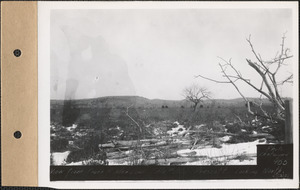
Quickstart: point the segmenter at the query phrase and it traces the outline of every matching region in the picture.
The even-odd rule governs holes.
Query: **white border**
[[[38,3],[38,107],[39,111],[38,120],[38,140],[38,152],[39,160],[38,167],[39,177],[38,182],[39,186],[59,188],[93,188],[118,189],[123,188],[134,189],[139,188],[150,189],[163,189],[170,188],[175,189],[192,188],[197,189],[201,188],[214,189],[219,188],[221,189],[228,188],[297,188],[299,183],[299,175],[298,159],[299,161],[298,144],[299,125],[298,116],[299,94],[298,83],[299,79],[298,73],[299,69],[298,67],[299,59],[296,53],[299,49],[298,44],[298,2],[39,2]],[[198,8],[205,9],[209,8],[220,9],[238,9],[245,8],[249,9],[270,8],[289,8],[293,10],[293,36],[294,42],[293,46],[294,54],[294,71],[295,71],[293,95],[294,101],[293,105],[294,125],[294,180],[288,180],[284,179],[276,180],[201,180],[177,181],[79,181],[50,182],[49,178],[50,154],[50,132],[49,128],[50,124],[50,10],[53,9],[189,9],[192,8]]]

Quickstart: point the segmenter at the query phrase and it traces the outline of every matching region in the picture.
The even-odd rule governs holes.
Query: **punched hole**
[[[21,138],[22,134],[20,131],[16,131],[15,133],[14,131],[14,137],[17,139]]]
[[[13,52],[13,54],[17,57],[21,56],[21,50],[19,49],[15,49]]]

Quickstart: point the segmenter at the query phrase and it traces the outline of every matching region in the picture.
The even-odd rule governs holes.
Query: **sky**
[[[218,64],[223,63],[220,57],[226,60],[232,58],[232,64],[247,78],[251,79],[252,83],[259,85],[261,81],[256,73],[247,65],[246,58],[255,60],[246,39],[251,33],[251,41],[264,60],[272,59],[280,49],[281,37],[286,32],[286,46],[290,48],[293,55],[292,42],[292,11],[288,9],[142,9],[129,10],[125,9],[95,9],[91,10],[52,10],[50,26],[51,30],[51,69],[50,73],[51,81],[51,99],[77,99],[94,98],[106,96],[140,96],[152,99],[184,100],[182,92],[185,88],[194,84],[205,87],[211,91],[213,98],[224,99],[240,98],[240,96],[231,84],[219,84],[194,76],[203,75],[218,80],[225,80],[222,76]],[[241,82],[237,84],[246,97],[257,97],[260,95],[254,90]],[[278,76],[278,81],[289,75],[292,70],[292,58],[289,65],[283,67]],[[292,96],[292,85],[288,85],[279,89],[283,96]]]

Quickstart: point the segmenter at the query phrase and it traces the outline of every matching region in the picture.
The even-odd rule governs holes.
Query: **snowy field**
[[[160,139],[142,139],[139,141],[135,140],[129,141],[117,141],[113,143],[103,144],[100,147],[109,147],[110,149],[107,153],[107,165],[134,165],[131,163],[150,165],[154,164],[161,165],[256,165],[257,145],[262,144],[266,144],[267,140],[264,138],[257,139],[250,142],[234,143],[227,143],[233,137],[230,135],[223,135],[213,140],[219,142],[217,146],[202,139],[196,138],[192,134],[190,128],[186,128],[177,122],[174,122],[174,127],[165,132],[165,136]],[[88,165],[100,162],[100,160],[95,160],[91,159],[74,162],[67,162],[67,159],[71,151],[67,151],[63,152],[55,152],[51,154],[52,161],[52,165]],[[147,158],[143,157],[140,152],[136,151],[134,148],[140,142],[141,151],[153,151]],[[202,124],[194,127],[199,130],[206,125]],[[169,156],[167,157],[163,151],[169,151]],[[70,130],[75,127],[73,126]]]

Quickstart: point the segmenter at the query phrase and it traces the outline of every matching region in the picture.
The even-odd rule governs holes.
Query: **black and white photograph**
[[[270,145],[293,145],[293,111],[295,104],[295,66],[298,52],[294,45],[295,35],[293,9],[285,8],[190,8],[172,8],[84,9],[50,9],[50,91],[50,126],[43,126],[44,130],[50,130],[50,167],[103,167],[107,169],[124,166],[129,169],[142,167],[155,168],[191,168],[203,167],[210,168],[246,166],[253,167],[258,165],[260,155],[265,157],[264,150]],[[283,174],[266,178],[290,178]]]

